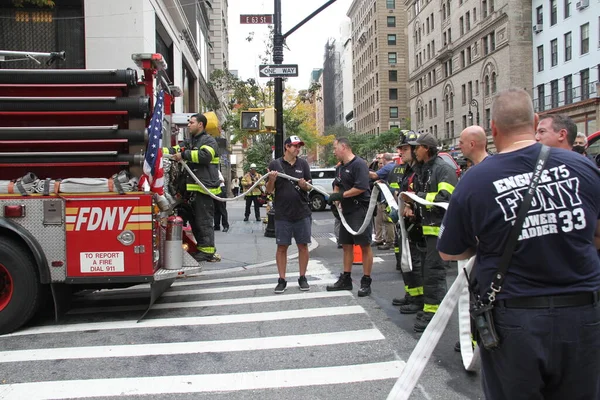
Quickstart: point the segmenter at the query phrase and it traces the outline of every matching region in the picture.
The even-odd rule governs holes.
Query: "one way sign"
[[[260,65],[259,70],[259,76],[262,77],[298,77],[298,65]]]

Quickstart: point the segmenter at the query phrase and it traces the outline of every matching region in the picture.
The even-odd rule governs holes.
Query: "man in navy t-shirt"
[[[334,141],[334,154],[341,163],[336,169],[336,177],[334,181],[334,191],[329,199],[330,203],[339,202],[345,220],[352,230],[357,231],[366,219],[372,219],[372,215],[367,216],[368,206],[370,200],[369,171],[365,160],[354,154],[347,138],[339,138]],[[370,246],[372,231],[370,223],[362,234],[352,235],[342,224],[339,234],[339,242],[343,248],[343,272],[335,283],[326,287],[327,291],[352,290],[351,272],[353,261],[353,245],[359,245],[362,251],[364,275],[361,279],[361,286],[358,292],[359,297],[369,296],[371,292],[371,272],[373,261],[373,254]]]
[[[500,339],[500,348],[492,352],[481,348],[483,388],[487,399],[600,399],[600,307],[598,300],[600,285],[600,261],[596,252],[600,242],[600,172],[590,161],[571,151],[552,148],[529,212],[523,226],[503,284],[493,304],[494,323]],[[535,127],[537,123],[530,96],[523,90],[511,89],[498,94],[492,105],[492,135],[499,153],[472,168],[459,183],[454,192],[439,235],[438,249],[445,260],[465,259],[475,255],[476,260],[473,272],[481,295],[485,300],[504,249],[506,241],[528,187],[541,146],[535,142]]]

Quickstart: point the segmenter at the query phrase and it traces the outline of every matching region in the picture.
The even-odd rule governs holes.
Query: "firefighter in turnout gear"
[[[446,263],[441,259],[436,247],[437,241],[444,212],[443,208],[432,206],[424,206],[414,203],[411,207],[417,210],[417,215],[421,215],[421,225],[426,246],[424,261],[422,265],[423,287],[423,310],[417,314],[417,320],[414,326],[416,332],[423,332],[436,312],[447,291],[446,278]],[[420,166],[413,180],[414,191],[419,197],[432,202],[449,202],[452,193],[457,183],[457,177],[453,168],[439,157],[437,148],[438,144],[437,139],[430,133],[423,133],[415,140],[407,143],[415,148],[414,154]],[[404,201],[412,202],[406,195]]]
[[[405,294],[404,298],[394,298],[391,303],[396,306],[400,306],[400,312],[404,314],[413,314],[423,310],[423,290],[422,265],[424,261],[425,251],[425,247],[420,220],[420,216],[412,208],[411,203],[406,203],[404,222],[407,229],[409,243],[411,256],[412,272],[402,272]],[[397,193],[408,191],[414,192],[413,183],[414,178],[419,166],[414,153],[415,147],[409,144],[410,141],[415,141],[418,137],[417,133],[410,131],[403,136],[401,141],[397,148],[399,149],[403,164],[398,168],[400,173],[394,176],[395,183],[390,183],[392,187],[397,188]],[[396,263],[396,268],[401,271],[401,262],[400,239],[397,232],[395,245]]]
[[[218,146],[216,140],[205,131],[207,119],[202,113],[191,116],[188,125],[190,137],[179,146],[163,149],[164,153],[173,154],[173,159],[177,161],[184,159],[194,174],[212,194],[217,195],[221,192],[218,168],[219,163]],[[220,257],[216,252],[214,238],[214,207],[213,200],[203,188],[197,184],[191,176],[186,176],[186,187],[194,214],[190,222],[197,245],[197,252],[192,256],[199,262],[205,261],[212,262],[220,261]]]

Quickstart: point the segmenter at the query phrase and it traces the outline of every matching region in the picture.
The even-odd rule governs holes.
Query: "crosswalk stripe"
[[[173,393],[191,393],[224,392],[278,388],[283,388],[350,383],[397,378],[405,364],[402,360],[375,363],[300,369],[292,369],[219,374],[123,378],[38,382],[0,385],[0,398],[7,400],[41,400],[83,398],[109,396],[159,395]]]
[[[7,337],[54,333],[79,332],[93,330],[136,329],[145,328],[211,325],[239,323],[271,321],[346,315],[367,313],[362,306],[342,306],[340,307],[329,307],[282,311],[231,315],[223,315],[196,317],[191,317],[156,319],[148,319],[138,322],[134,320],[120,321],[113,321],[60,325],[51,325],[27,328],[2,336]]]
[[[352,297],[352,292],[348,291],[338,291],[330,292],[324,291],[322,292],[316,292],[292,294],[273,295],[258,297],[248,297],[228,299],[205,300],[197,301],[178,302],[156,303],[152,306],[151,310],[158,310],[184,308],[193,308],[217,306],[222,306],[252,304],[304,300],[308,300],[324,298],[343,297]],[[68,312],[69,315],[91,314],[109,312],[139,311],[147,309],[147,305],[134,305],[130,306],[85,307],[73,309]]]
[[[377,328],[361,330],[298,335],[253,338],[230,340],[204,341],[169,343],[154,343],[130,345],[102,346],[77,347],[45,349],[21,350],[0,352],[0,363],[79,359],[129,357],[187,354],[195,354],[211,352],[227,352],[293,348],[364,342],[381,340],[386,339]]]
[[[160,297],[167,297],[191,295],[214,294],[270,289],[274,289],[275,285],[271,282],[266,284],[244,285],[224,287],[207,288],[201,289],[177,290],[169,290],[163,293]],[[123,291],[114,292],[110,291],[95,293],[85,297],[78,298],[76,302],[89,301],[90,299],[95,300],[103,298],[117,299],[122,298],[144,297],[148,296],[148,288],[142,289],[132,289],[128,291]],[[321,279],[307,281],[312,286],[318,286],[327,285],[335,283],[338,279]]]

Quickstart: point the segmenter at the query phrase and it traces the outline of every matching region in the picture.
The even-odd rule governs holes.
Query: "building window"
[[[392,89],[389,89],[389,100],[397,100],[398,98],[398,89],[394,88],[390,88]]]
[[[490,129],[491,112],[490,108],[486,108],[485,111],[485,127],[486,129]]]
[[[446,7],[445,3],[443,3],[442,8],[442,19],[445,20],[446,18]]]
[[[486,75],[484,79],[484,95],[487,97],[489,97],[490,93],[490,80],[489,75]]]
[[[468,85],[468,101],[470,102],[472,100],[473,96],[473,88],[472,81],[469,81],[467,85]]]
[[[581,51],[580,55],[587,54],[589,51],[589,23],[586,23],[580,27],[581,44],[580,47]]]
[[[550,82],[551,88],[551,104],[552,108],[554,108],[558,107],[558,80],[553,80]]]
[[[434,29],[434,15],[433,13],[430,15],[431,27],[432,32]]]
[[[490,51],[495,51],[496,44],[495,41],[495,31],[494,31],[489,35],[490,37]]]
[[[470,31],[470,12],[467,12],[465,15],[465,27],[467,32]]]
[[[497,91],[497,76],[495,72],[493,72],[491,76],[491,90],[492,94],[495,94]]]
[[[397,53],[395,52],[389,52],[388,55],[388,60],[389,64],[396,64],[397,58]]]
[[[395,9],[395,0],[386,0],[386,8],[389,9]]]
[[[568,75],[564,77],[564,81],[565,99],[565,104],[571,104],[573,101],[572,75]]]
[[[390,118],[398,118],[398,107],[391,107],[389,108]]]
[[[571,0],[564,0],[564,17],[565,19],[569,17],[570,17],[571,13],[571,9],[570,11],[571,5]]]
[[[387,37],[387,41],[388,45],[396,45],[396,34],[388,34]]]
[[[467,117],[468,116],[464,115],[462,117],[462,128],[463,130],[466,129],[467,125]]]
[[[396,27],[396,17],[392,16],[388,16],[387,19],[387,27]]]
[[[477,20],[477,15],[476,8],[473,8],[473,21],[476,22]]]
[[[551,48],[551,66],[553,67],[557,65],[558,61],[558,48],[557,39],[555,39],[550,42]]]
[[[462,104],[465,105],[466,103],[466,86],[464,83],[461,88],[461,95]]]
[[[538,111],[544,111],[545,109],[545,87],[543,83],[542,85],[538,85],[537,89],[538,93]]]
[[[469,65],[471,64],[472,60],[472,55],[471,48],[469,45],[466,50],[466,64]]]
[[[543,6],[540,6],[536,8],[536,24],[541,25],[539,26],[543,25]]]
[[[388,77],[390,82],[397,82],[397,70],[389,70],[388,73]]]
[[[460,23],[459,21],[460,30],[460,34],[461,36],[464,35],[464,18],[462,17],[460,17]]]
[[[479,81],[477,80],[476,79],[475,86],[475,95],[478,96],[479,94],[479,89],[480,89],[479,85]]]
[[[489,0],[489,12],[490,14],[494,12],[495,11],[494,0]]]
[[[488,14],[487,5],[487,0],[482,0],[482,18],[486,18]]]
[[[552,26],[557,24],[557,0],[550,0],[550,25]]]
[[[543,45],[537,47],[537,54],[538,72],[543,71],[544,69],[544,58]]]
[[[437,117],[437,99],[433,99],[433,105],[434,117]]]
[[[488,55],[489,51],[488,38],[488,36],[484,36],[486,37],[483,37],[482,42],[484,55]]]
[[[465,52],[463,49],[460,54],[460,66],[461,68],[465,68]]]
[[[589,97],[590,92],[589,89],[589,69],[585,69],[580,71],[581,93],[581,100],[587,100]]]
[[[572,56],[572,36],[571,32],[567,32],[569,33],[564,34],[565,57],[565,62],[571,60]]]

